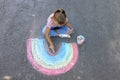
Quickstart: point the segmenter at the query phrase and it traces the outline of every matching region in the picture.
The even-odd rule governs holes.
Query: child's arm
[[[54,49],[54,45],[50,37],[49,36],[50,29],[47,27],[46,29],[45,36],[50,46],[50,50],[51,49],[53,53],[55,53]]]
[[[68,22],[67,21],[66,26],[68,26],[70,29],[70,31],[66,34],[70,34],[68,35],[72,34],[72,33],[74,29],[70,23]]]

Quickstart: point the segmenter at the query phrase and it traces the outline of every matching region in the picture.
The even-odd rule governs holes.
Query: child
[[[70,35],[73,31],[73,28],[68,21],[65,11],[62,9],[60,8],[58,9],[48,17],[47,21],[47,25],[44,27],[43,32],[45,35],[45,37],[47,41],[49,44],[49,46],[53,53],[55,53],[54,49],[54,45],[50,37],[54,36],[65,37],[70,37]]]

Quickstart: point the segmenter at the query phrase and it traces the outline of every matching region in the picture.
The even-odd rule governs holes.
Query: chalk
[[[77,38],[77,43],[78,45],[82,45],[84,43],[85,39],[86,38],[82,35],[78,35]]]

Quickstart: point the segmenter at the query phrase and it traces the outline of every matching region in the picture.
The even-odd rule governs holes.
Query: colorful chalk
[[[32,65],[34,69],[35,69],[40,72],[47,75],[58,75],[64,73],[68,71],[74,66],[77,61],[78,57],[78,47],[76,43],[68,43],[62,42],[61,45],[58,50],[57,54],[54,56],[52,56],[48,53],[50,53],[48,46],[45,40],[43,39],[34,38],[32,39],[28,39],[27,42],[27,55],[28,59]]]

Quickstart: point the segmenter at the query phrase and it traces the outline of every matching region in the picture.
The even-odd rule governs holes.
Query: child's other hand
[[[50,45],[50,49],[52,50],[52,53],[55,53],[54,49],[54,45]]]

